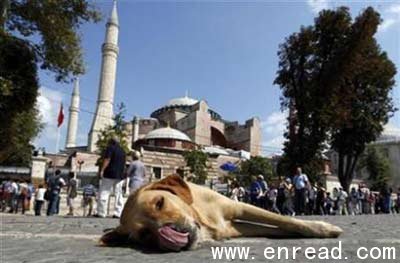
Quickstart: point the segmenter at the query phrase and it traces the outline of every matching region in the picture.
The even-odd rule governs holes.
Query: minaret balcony
[[[119,49],[117,45],[110,43],[104,43],[102,46],[102,52],[105,53],[103,52],[108,52],[110,51],[116,53],[118,56],[119,50]]]

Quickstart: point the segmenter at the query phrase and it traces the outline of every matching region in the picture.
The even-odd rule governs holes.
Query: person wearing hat
[[[107,210],[109,199],[110,194],[114,188],[115,200],[113,216],[115,218],[119,218],[121,214],[124,205],[124,201],[123,197],[122,188],[124,176],[125,164],[126,156],[124,151],[120,145],[118,137],[114,136],[109,140],[108,145],[103,156],[103,161],[99,175],[100,182],[99,193],[99,198],[97,206],[97,213],[94,217],[101,217],[103,218],[107,216]]]
[[[128,185],[130,194],[132,194],[144,184],[145,180],[146,173],[145,172],[145,167],[143,163],[140,159],[142,154],[138,151],[133,151],[132,156],[132,161],[129,166],[127,173],[127,177],[129,181]]]

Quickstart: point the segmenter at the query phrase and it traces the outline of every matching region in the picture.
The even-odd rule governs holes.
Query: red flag
[[[59,112],[57,122],[57,127],[60,127],[62,124],[64,120],[63,104],[61,103]]]

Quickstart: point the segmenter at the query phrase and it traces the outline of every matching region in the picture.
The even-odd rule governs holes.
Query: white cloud
[[[378,32],[382,33],[388,31],[388,29],[392,28],[395,24],[399,24],[400,22],[400,4],[395,4],[390,6],[385,10],[384,10],[382,15],[383,17],[383,21],[381,25],[379,26],[378,31]]]
[[[45,126],[38,138],[35,140],[34,144],[39,147],[45,147],[47,151],[53,152],[55,149],[56,140],[57,136],[57,119],[60,107],[60,103],[64,101],[64,122],[61,129],[66,125],[67,116],[66,105],[62,93],[58,91],[49,89],[45,87],[40,87],[39,91],[39,95],[37,98],[37,105],[41,116],[41,120]],[[60,139],[60,145],[62,145],[62,139]]]
[[[387,123],[384,127],[384,129],[383,133],[389,135],[400,136],[400,127],[395,124],[391,122]]]
[[[283,148],[283,143],[285,139],[283,135],[285,131],[287,122],[287,115],[288,115],[287,111],[283,112],[274,112],[269,115],[262,123],[263,137],[263,147],[265,150],[265,154],[270,155],[276,153],[281,153],[281,149]]]
[[[400,14],[400,4],[396,4],[391,6],[386,10],[388,13]]]
[[[325,9],[329,9],[329,1],[327,0],[307,0],[307,3],[310,8],[311,8],[312,12],[317,14],[318,13],[322,10]]]
[[[396,19],[388,18],[389,19],[385,19],[382,23],[382,24],[379,25],[378,30],[380,32],[384,32],[388,30],[389,28],[395,24],[396,24],[397,20]]]

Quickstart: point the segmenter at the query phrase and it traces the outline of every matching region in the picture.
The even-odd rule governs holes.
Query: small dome
[[[176,98],[169,100],[169,101],[166,106],[191,106],[199,102],[198,101],[198,100],[191,98],[187,96],[184,97]]]
[[[149,132],[149,133],[143,138],[147,140],[152,139],[172,139],[191,142],[191,140],[187,135],[180,131],[169,127],[164,127],[166,128],[160,128]]]

